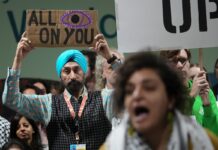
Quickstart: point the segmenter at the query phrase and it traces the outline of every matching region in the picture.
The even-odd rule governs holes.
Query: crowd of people
[[[190,149],[201,150],[205,149],[209,150],[218,149],[218,129],[217,84],[211,89],[205,70],[196,64],[191,64],[191,54],[189,49],[165,50],[161,51],[159,55],[148,52],[139,52],[125,59],[124,55],[116,50],[110,48],[102,33],[95,36],[96,43],[92,50],[83,50],[69,49],[64,51],[57,57],[56,64],[56,71],[61,83],[53,87],[54,92],[50,93],[43,82],[35,82],[20,88],[19,83],[20,79],[22,62],[34,48],[31,41],[26,37],[24,33],[17,46],[12,66],[8,71],[6,80],[2,97],[2,103],[16,112],[13,119],[8,121],[0,116],[0,147],[4,150],[16,149],[25,150],[60,150],[70,149],[95,150],[99,149],[104,150],[131,150],[136,149],[142,150],[159,149],[177,150]],[[217,79],[218,77],[218,61],[216,61],[214,69]],[[54,89],[60,86],[59,91]]]

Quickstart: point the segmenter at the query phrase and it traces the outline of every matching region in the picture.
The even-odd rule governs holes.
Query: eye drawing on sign
[[[91,16],[88,16],[90,15],[82,11],[77,10],[75,11],[71,11],[66,13],[61,17],[61,21],[64,26],[71,28],[79,29],[83,28],[87,28],[88,26],[88,25],[92,24],[92,20]]]

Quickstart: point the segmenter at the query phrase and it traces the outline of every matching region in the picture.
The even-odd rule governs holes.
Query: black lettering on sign
[[[40,23],[38,24],[43,25],[47,25],[47,23],[45,22],[43,22],[43,11],[39,11],[39,15],[40,21],[39,19]]]
[[[38,22],[37,18],[36,13],[35,11],[32,11],[28,24],[30,27],[31,25],[32,24],[36,24],[34,25],[38,26]]]
[[[167,31],[171,33],[176,33],[176,26],[172,24],[172,19],[171,8],[171,4],[170,0],[162,0],[163,8],[163,18],[164,26]],[[189,30],[191,25],[191,11],[190,0],[182,0],[183,19],[183,23],[180,27],[180,31],[181,33],[185,32]]]
[[[91,45],[89,44],[93,43],[94,39],[94,29],[92,28],[91,30],[85,29],[75,29],[65,28],[66,36],[66,37],[63,44],[65,44],[66,45],[71,37],[74,36],[75,38],[75,42],[79,44],[83,43],[83,42],[88,45]],[[75,31],[75,36],[74,34]]]
[[[44,27],[44,28],[41,29],[39,35],[40,33],[39,37],[40,36],[39,38],[41,43],[45,43],[44,44],[48,43],[49,39],[49,30],[48,29]]]
[[[176,25],[175,27],[172,23],[171,7],[171,5],[170,0],[162,0],[163,8],[163,20],[164,26],[167,31],[171,33],[176,33]]]
[[[89,36],[88,33],[88,29],[85,29],[85,33],[84,34],[85,38],[85,42],[84,40],[85,44],[89,45],[89,44],[93,43],[94,37],[94,29],[92,28],[89,33],[91,34]],[[89,39],[88,40],[88,38],[89,38]]]
[[[75,37],[76,43],[82,43],[83,41],[83,30],[81,29],[77,29],[76,32]]]
[[[190,0],[182,0],[183,12],[183,21],[184,19],[183,25],[180,26],[180,31],[181,33],[185,32],[189,30],[191,26],[191,11]]]
[[[56,29],[56,32],[55,29],[51,29],[51,44],[59,44],[60,36],[60,29]]]
[[[65,46],[67,44],[69,39],[71,36],[72,34],[73,36],[73,34],[75,30],[76,29],[65,28],[65,31],[67,35],[64,41]],[[68,29],[70,29],[70,33],[69,30]]]
[[[209,0],[209,2],[214,2],[216,5],[216,11],[212,12],[210,12],[210,17],[211,19],[215,19],[218,18],[218,0]]]
[[[199,18],[199,28],[200,32],[207,31],[207,19],[206,8],[206,4],[205,0],[198,0],[198,4]]]
[[[47,12],[49,13],[48,16],[48,24],[51,26],[55,26],[57,24],[54,22],[52,22],[52,12],[51,11]]]

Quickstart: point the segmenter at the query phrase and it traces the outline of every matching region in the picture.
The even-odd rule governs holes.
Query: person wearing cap
[[[30,40],[23,35],[18,44],[12,67],[8,69],[8,73],[2,98],[4,104],[22,114],[38,122],[45,124],[47,132],[49,144],[49,149],[53,150],[68,149],[82,149],[93,150],[98,149],[105,139],[111,129],[111,124],[108,118],[111,118],[112,112],[106,114],[105,112],[108,107],[103,105],[104,101],[104,94],[100,92],[102,91],[88,92],[84,85],[85,77],[87,70],[87,61],[84,55],[80,51],[72,49],[62,52],[58,57],[56,63],[56,69],[58,76],[65,87],[64,92],[60,95],[54,95],[50,94],[42,95],[25,95],[19,92],[19,80],[22,61],[33,48]],[[102,34],[99,34],[95,36],[96,43],[94,49],[111,63],[113,70],[122,63],[111,53],[107,43]]]

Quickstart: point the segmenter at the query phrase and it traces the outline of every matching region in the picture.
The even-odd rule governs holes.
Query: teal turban
[[[61,53],[58,57],[56,61],[56,71],[59,77],[61,77],[61,71],[64,66],[67,62],[72,61],[78,63],[84,73],[88,72],[87,71],[87,62],[86,58],[79,50],[71,49],[69,50],[67,50]]]

